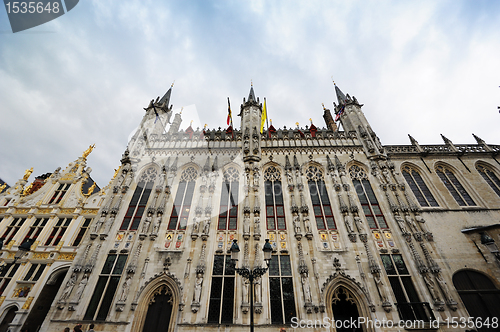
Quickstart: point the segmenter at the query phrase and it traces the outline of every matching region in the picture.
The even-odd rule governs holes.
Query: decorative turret
[[[337,131],[338,128],[337,127],[329,109],[326,109],[322,103],[324,111],[323,117],[327,126],[328,129],[333,131]]]
[[[260,141],[261,139],[260,130],[262,111],[262,105],[256,97],[252,85],[249,93],[248,100],[243,99],[243,103],[241,106],[241,111],[239,115],[241,116],[241,129],[243,133],[243,143],[242,147],[243,151],[243,162],[257,162],[261,160],[261,154]]]
[[[345,95],[335,84],[335,88],[338,104],[334,103],[335,113],[342,123],[343,128],[347,132],[356,132],[358,138],[363,145],[365,152],[370,159],[375,158],[380,158],[385,159],[386,155],[385,150],[376,134],[371,128],[361,109],[363,105],[359,103],[355,97],[351,97],[349,94]]]
[[[170,134],[174,134],[178,132],[182,121],[181,115],[182,113],[182,109],[181,112],[176,114],[175,113],[174,119],[169,129],[168,133]]]

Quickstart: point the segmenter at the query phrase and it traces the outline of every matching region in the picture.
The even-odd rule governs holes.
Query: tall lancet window
[[[280,171],[275,166],[269,166],[264,173],[265,189],[266,219],[268,230],[282,230],[286,229],[285,220],[284,205]]]
[[[220,206],[220,210],[218,228],[220,230],[235,230],[237,227],[238,203],[239,176],[239,172],[233,167],[229,167],[224,173],[224,180],[223,180],[221,197]]]
[[[481,175],[484,179],[490,186],[495,192],[499,197],[500,195],[500,180],[493,171],[480,164],[476,165],[476,168]]]
[[[182,172],[173,207],[168,227],[169,230],[173,230],[177,229],[181,230],[185,230],[186,228],[192,201],[197,175],[197,170],[193,167],[188,167]]]
[[[143,215],[147,205],[148,200],[150,196],[154,183],[157,176],[157,170],[152,166],[145,170],[139,179],[138,183],[131,200],[125,216],[121,225],[120,230],[137,230],[141,219]]]
[[[458,180],[452,171],[448,168],[444,166],[440,165],[436,167],[436,172],[458,204],[461,206],[475,206],[476,204]]]
[[[313,207],[316,223],[318,230],[332,229],[336,229],[336,227],[330,202],[324,180],[323,174],[321,170],[315,166],[309,166],[306,171],[306,178],[307,176],[309,190]]]
[[[408,166],[404,166],[402,170],[403,175],[412,191],[417,199],[419,203],[422,207],[437,206],[439,205],[428,188],[420,174],[417,170],[413,168]]]
[[[368,224],[371,229],[380,228],[388,228],[384,217],[381,211],[379,204],[368,179],[365,171],[357,165],[354,165],[349,168],[349,173],[360,202]]]

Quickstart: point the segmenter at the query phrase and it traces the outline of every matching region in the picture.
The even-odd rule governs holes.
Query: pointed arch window
[[[275,166],[271,166],[264,172],[265,190],[266,218],[267,228],[269,230],[282,230],[286,229],[283,196],[280,171]]]
[[[323,174],[321,170],[315,166],[309,166],[306,170],[306,176],[314,212],[316,223],[318,230],[323,230],[328,229],[332,230],[336,228],[332,210],[324,180]]]
[[[182,172],[173,207],[168,227],[169,230],[176,230],[174,229],[184,230],[186,229],[194,191],[195,187],[195,183],[197,176],[197,170],[193,167],[188,167]]]
[[[484,179],[490,186],[495,192],[499,197],[500,195],[500,180],[493,171],[486,167],[482,165],[478,164],[477,166],[476,164],[476,168],[481,175]]]
[[[292,276],[292,271],[290,259],[290,256],[286,255],[273,255],[269,265],[269,279],[270,289],[269,293],[271,306],[271,320],[273,324],[289,324],[296,315]]]
[[[229,167],[224,173],[224,178],[222,186],[221,200],[220,203],[220,210],[218,228],[220,230],[233,230],[237,229],[238,203],[239,176],[239,172],[233,167]]]
[[[418,171],[413,168],[408,166],[404,166],[402,170],[403,175],[419,203],[422,207],[438,206],[438,204]]]
[[[436,172],[442,181],[456,201],[460,206],[475,206],[476,204],[458,180],[452,171],[448,168],[444,166],[440,165],[436,167]]]
[[[120,230],[137,230],[141,219],[143,215],[147,205],[148,200],[150,196],[154,183],[157,176],[157,170],[152,166],[143,172],[139,180],[122,223]]]
[[[388,228],[387,224],[381,210],[377,199],[373,191],[370,183],[367,177],[366,172],[357,165],[354,165],[349,168],[349,173],[360,202],[368,224],[371,229],[382,228]]]

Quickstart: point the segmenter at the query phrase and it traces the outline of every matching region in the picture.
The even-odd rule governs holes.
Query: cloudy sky
[[[457,144],[474,144],[473,132],[490,144],[500,144],[499,126],[500,84],[500,1],[277,1],[140,1],[82,1],[72,10],[54,21],[13,35],[5,10],[0,11],[0,177],[11,185],[21,178],[26,168],[34,167],[34,176],[49,172],[74,160],[91,144],[97,144],[87,163],[93,168],[92,176],[102,188],[108,183],[131,134],[137,127],[150,100],[162,95],[175,80],[171,101],[175,109],[188,108],[180,128],[203,126],[206,122],[209,128],[225,127],[228,96],[235,114],[253,82],[256,95],[267,100],[269,115],[275,127],[306,125],[311,117],[316,126],[323,127],[321,102],[330,108],[335,99],[332,78],[343,91],[357,97],[368,119],[384,144],[409,144],[408,133],[422,144],[443,144],[439,134],[443,134]]]

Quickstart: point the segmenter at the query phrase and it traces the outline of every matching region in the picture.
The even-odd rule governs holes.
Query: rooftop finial
[[[193,120],[190,121],[190,126],[192,126]]]
[[[299,127],[299,122],[294,123],[296,124],[297,128]]]
[[[175,80],[174,80],[171,85],[171,88],[174,86]]]
[[[269,119],[269,120],[271,123],[272,126],[272,119]]]
[[[180,114],[182,114],[183,108],[182,106],[181,109]]]
[[[251,87],[253,87],[253,80],[251,78]]]
[[[312,124],[313,123],[312,118],[309,118],[309,120],[311,123]]]
[[[324,110],[326,109],[324,105],[324,103],[322,103],[322,106]]]

